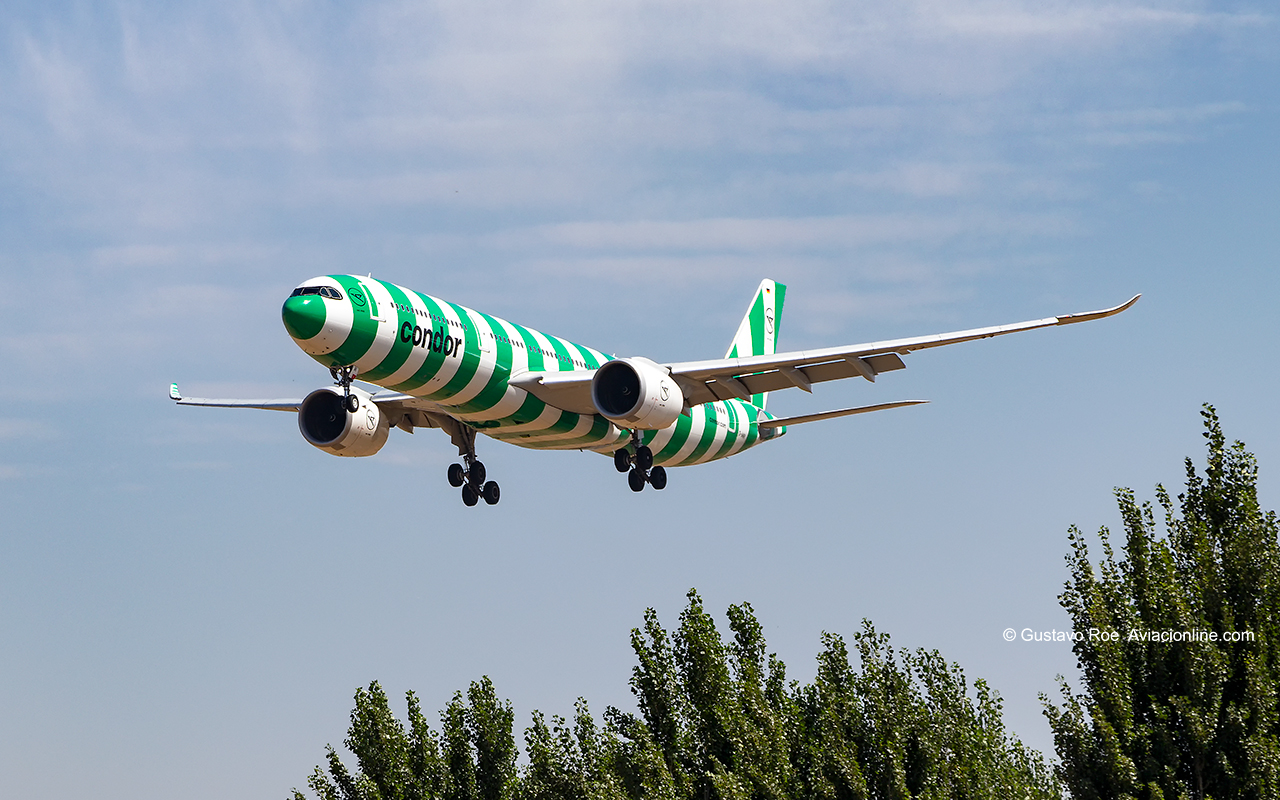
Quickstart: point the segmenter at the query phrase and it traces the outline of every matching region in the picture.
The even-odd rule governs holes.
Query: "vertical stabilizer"
[[[759,286],[725,357],[731,358],[760,355],[773,355],[776,351],[776,339],[787,286],[770,279],[764,279]],[[767,393],[752,395],[752,403],[764,409]]]

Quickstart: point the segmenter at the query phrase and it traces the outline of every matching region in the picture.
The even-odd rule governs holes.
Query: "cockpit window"
[[[291,296],[297,296],[318,295],[329,299],[342,300],[343,296],[341,292],[333,287],[325,286],[310,286],[306,287],[299,287],[292,292]]]

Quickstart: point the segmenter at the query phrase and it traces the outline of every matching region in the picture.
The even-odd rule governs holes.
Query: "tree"
[[[514,784],[517,750],[511,735],[513,716],[510,704],[498,700],[492,682],[486,677],[470,685],[466,698],[458,691],[442,713],[442,735],[437,735],[427,724],[413,691],[407,693],[409,730],[394,717],[384,691],[375,680],[367,689],[357,689],[345,746],[356,756],[359,772],[353,777],[332,747],[327,747],[328,776],[317,766],[307,784],[323,800],[506,800]],[[305,800],[305,795],[294,789],[294,800]]]
[[[1238,440],[1228,447],[1214,408],[1206,405],[1202,413],[1209,453],[1203,477],[1186,459],[1186,490],[1174,501],[1160,484],[1155,492],[1163,523],[1163,536],[1152,503],[1138,504],[1130,488],[1115,491],[1126,532],[1122,558],[1116,559],[1106,527],[1099,532],[1104,559],[1094,570],[1084,536],[1074,527],[1070,530],[1069,579],[1059,601],[1071,615],[1083,688],[1078,694],[1059,676],[1063,704],[1058,707],[1042,696],[1061,763],[1058,772],[1074,798],[1267,798],[1280,796],[1280,719],[1277,714],[1280,685],[1280,558],[1275,512],[1262,512],[1257,499],[1257,462]]]
[[[536,712],[524,735],[528,764],[517,770],[511,704],[501,701],[487,678],[456,694],[441,713],[441,733],[431,731],[410,692],[408,729],[395,718],[378,683],[357,691],[346,743],[360,769],[352,776],[332,747],[328,749],[328,776],[318,766],[307,784],[323,800],[611,800],[661,798],[676,800],[788,800],[792,798],[1059,798],[1057,783],[1040,758],[1003,730],[998,696],[979,680],[971,690],[960,668],[931,651],[898,654],[869,623],[853,638],[860,663],[855,667],[841,637],[824,633],[817,680],[807,687],[787,681],[784,663],[767,651],[762,629],[749,603],[729,607],[730,640],[722,638],[696,591],[691,590],[677,629],[669,635],[651,608],[630,637],[638,662],[630,679],[639,714],[609,708],[600,727],[579,699],[573,724]]]
[[[971,689],[961,669],[930,650],[900,654],[867,622],[854,639],[859,661],[855,668],[842,637],[824,633],[817,679],[808,686],[786,681],[784,664],[773,655],[766,660],[762,630],[749,603],[730,607],[728,614],[733,640],[723,641],[696,591],[690,591],[679,629],[669,637],[652,610],[646,613],[644,631],[632,631],[632,643],[639,662],[631,681],[641,717],[610,709],[609,726],[621,744],[619,770],[632,779],[623,782],[631,797],[734,798],[1059,798],[1059,786],[1041,757],[1004,731],[998,695],[979,680]]]

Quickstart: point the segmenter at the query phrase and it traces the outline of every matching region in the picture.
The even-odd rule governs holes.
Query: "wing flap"
[[[726,374],[716,376],[708,381],[672,372],[690,405],[733,398],[749,400],[752,395],[804,385],[785,370],[794,368],[805,381],[810,384],[861,376],[873,380],[880,373],[903,369],[907,366],[895,352],[861,358],[861,365],[850,359],[829,360],[795,367],[787,367],[737,376]]]

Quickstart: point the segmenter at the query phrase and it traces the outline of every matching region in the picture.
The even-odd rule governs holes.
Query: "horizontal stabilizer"
[[[768,429],[791,425],[889,409],[894,408],[926,403],[930,401],[918,400],[892,402],[866,406],[850,408],[794,417],[773,419],[759,422],[758,427],[764,429]]]

